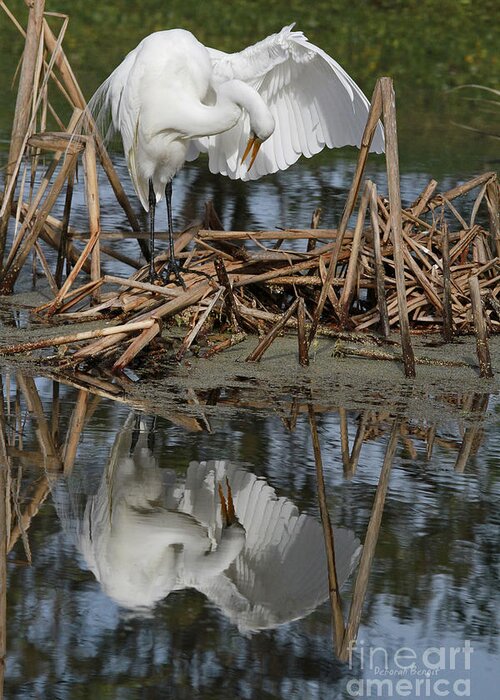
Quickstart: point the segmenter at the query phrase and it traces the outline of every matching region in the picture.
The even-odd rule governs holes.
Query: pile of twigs
[[[4,348],[2,352],[17,352],[57,345],[68,346],[63,362],[107,361],[115,371],[125,369],[161,331],[163,323],[180,314],[187,329],[174,357],[181,359],[201,337],[215,328],[230,331],[229,335],[205,353],[211,355],[252,333],[264,336],[247,359],[258,360],[283,328],[297,329],[300,364],[308,364],[308,351],[317,333],[332,335],[355,331],[376,331],[386,339],[395,328],[401,333],[402,355],[407,376],[415,374],[410,332],[441,332],[447,340],[460,333],[476,331],[482,376],[492,375],[486,336],[500,329],[500,280],[498,264],[500,255],[499,188],[495,173],[486,173],[447,192],[436,193],[437,183],[432,180],[412,206],[401,205],[394,92],[390,78],[377,80],[356,171],[338,230],[318,229],[319,214],[315,212],[311,229],[249,232],[222,231],[214,211],[209,210],[204,227],[194,226],[177,236],[175,250],[183,265],[184,286],[150,284],[147,268],[107,248],[104,242],[117,234],[101,231],[97,163],[101,162],[113,189],[132,226],[129,237],[137,237],[146,252],[138,224],[100,138],[91,126],[88,136],[69,137],[85,103],[61,46],[63,30],[57,41],[44,18],[34,17],[37,1],[31,11],[19,94],[26,91],[24,69],[31,35],[38,30],[38,40],[51,54],[44,73],[40,63],[36,85],[43,74],[40,100],[46,99],[46,83],[58,67],[60,81],[74,112],[65,132],[33,133],[34,118],[25,127],[25,133],[10,160],[2,203],[2,230],[5,237],[5,223],[12,214],[20,224],[0,273],[0,293],[10,293],[31,252],[38,256],[55,298],[34,313],[53,323],[102,319],[111,322],[93,331],[67,333],[51,339]],[[383,118],[386,141],[388,200],[380,197],[373,182],[362,180],[369,148],[378,119]],[[14,194],[22,156],[29,149],[37,160],[42,149],[55,154],[37,190],[24,194],[24,178],[16,202]],[[75,170],[79,157],[83,159],[89,226],[89,232],[76,232],[69,224]],[[101,272],[101,254],[110,254],[136,269],[130,278],[106,275]],[[474,190],[479,190],[466,222],[453,202]],[[57,268],[51,271],[41,241],[58,249]],[[66,185],[63,219],[54,218],[51,210]],[[361,189],[361,196],[354,229],[348,229]],[[16,120],[12,141],[17,143],[22,126]],[[487,229],[477,222],[481,207],[486,215]],[[166,260],[159,255],[154,263],[160,273]],[[87,239],[82,251],[75,245],[80,237]],[[82,285],[83,273],[91,275]],[[64,262],[69,273],[63,278]]]

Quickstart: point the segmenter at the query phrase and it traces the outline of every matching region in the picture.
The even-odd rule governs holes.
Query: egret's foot
[[[219,482],[218,488],[219,496],[221,503],[221,510],[223,525],[224,527],[228,527],[233,524],[238,522],[235,512],[231,488],[228,480],[226,476],[227,500],[226,499],[221,485]]]
[[[170,258],[161,273],[161,278],[164,284],[166,284],[172,280],[169,279],[173,276],[176,283],[182,287],[186,292],[186,285],[181,274],[181,269],[176,260],[172,258]]]
[[[155,271],[150,272],[148,276],[148,281],[150,284],[163,285],[165,282],[163,275],[154,270]]]
[[[150,271],[148,278],[149,284],[165,285],[172,281],[171,277],[173,276],[175,283],[181,286],[186,290],[186,286],[181,274],[181,269],[177,262],[169,260],[164,268],[161,272],[157,272],[156,270]]]

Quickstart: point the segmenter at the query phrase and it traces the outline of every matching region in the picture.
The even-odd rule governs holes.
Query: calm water
[[[393,406],[380,407],[380,397],[367,396],[367,411],[346,413],[350,450],[363,429],[364,436],[357,466],[342,463],[341,419],[337,410],[315,407],[329,510],[334,529],[337,569],[345,618],[352,600],[353,585],[391,430],[399,435],[358,634],[358,646],[344,663],[333,654],[323,534],[319,519],[315,466],[306,398],[274,415],[251,409],[207,409],[207,421],[173,415],[171,419],[134,416],[125,405],[85,394],[72,387],[5,373],[4,390],[14,504],[8,568],[6,698],[308,698],[405,697],[494,697],[497,682],[500,594],[500,561],[498,552],[500,479],[499,402],[485,395],[440,398],[447,420],[435,428],[432,451],[429,446],[433,429],[423,418],[399,422]],[[227,476],[239,525],[222,527],[219,483],[227,498]],[[479,422],[464,424],[459,416],[473,398]],[[17,525],[19,513],[23,516],[25,543]]]

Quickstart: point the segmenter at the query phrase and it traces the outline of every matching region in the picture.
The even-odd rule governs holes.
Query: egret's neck
[[[224,82],[216,88],[218,98],[226,99],[244,109],[248,112],[250,120],[251,131],[262,140],[266,139],[273,133],[275,126],[274,118],[266,104],[258,92],[253,88],[244,82],[235,79]]]

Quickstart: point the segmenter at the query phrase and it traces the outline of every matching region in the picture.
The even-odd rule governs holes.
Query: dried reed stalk
[[[250,353],[246,359],[247,362],[259,362],[265,351],[269,348],[276,338],[285,327],[287,322],[295,313],[299,303],[298,299],[295,300],[268,334],[262,339],[254,350]]]
[[[471,276],[469,279],[469,284],[476,339],[477,353],[479,362],[480,376],[483,378],[491,378],[494,376],[492,368],[491,359],[487,335],[487,329],[482,302],[479,281],[477,276]]]
[[[405,375],[410,378],[415,377],[415,368],[413,348],[411,343],[406,296],[406,289],[404,277],[404,244],[402,239],[401,203],[399,173],[399,166],[395,104],[395,97],[392,82],[389,78],[381,78],[380,83],[386,140],[386,156],[390,209],[390,221],[394,253],[395,271],[398,300],[398,311]]]
[[[342,661],[346,661],[349,653],[352,649],[352,645],[357,636],[371,568],[378,539],[390,474],[396,451],[400,424],[394,420],[381,471],[361,556],[358,572],[356,577],[348,619],[339,656]]]
[[[39,43],[41,34],[44,8],[44,0],[35,0],[31,4],[29,10],[25,45],[20,75],[10,144],[5,177],[5,196],[0,213],[0,268],[3,259],[10,212],[14,189],[12,185],[16,177],[16,164],[24,149],[24,141],[31,119],[33,87]]]

